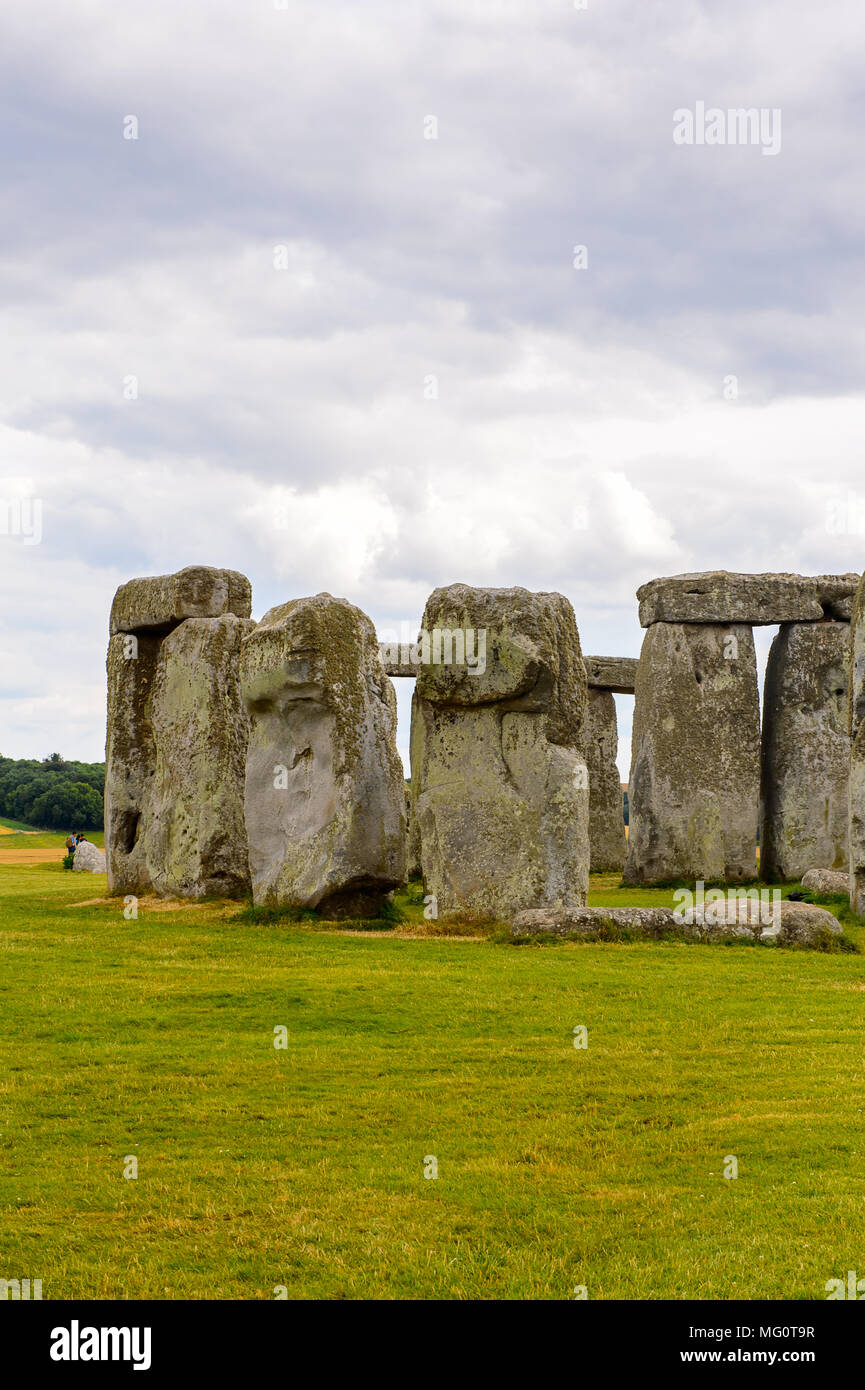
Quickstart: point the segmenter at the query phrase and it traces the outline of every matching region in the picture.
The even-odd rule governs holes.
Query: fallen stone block
[[[849,894],[849,873],[823,868],[811,868],[804,874],[801,881],[803,889],[820,894]]]
[[[773,920],[767,925],[761,903],[752,903],[749,911],[745,903],[739,903],[738,921],[728,921],[723,910],[727,904],[720,905],[716,919],[707,903],[704,916],[694,908],[678,914],[669,908],[620,907],[616,908],[586,907],[564,910],[526,910],[512,918],[510,933],[514,938],[539,935],[579,938],[599,933],[634,933],[654,938],[677,934],[708,942],[733,936],[748,938],[767,944],[818,946],[842,933],[841,926],[833,914],[817,905],[785,901],[778,904]]]
[[[74,853],[73,870],[77,872],[106,873],[106,854],[90,841],[81,841],[77,846]]]

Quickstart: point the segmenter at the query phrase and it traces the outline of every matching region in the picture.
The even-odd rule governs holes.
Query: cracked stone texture
[[[486,669],[475,674],[470,667],[432,663],[421,667],[416,686],[417,705],[411,740],[413,812],[419,834],[425,891],[436,896],[439,914],[504,915],[542,905],[576,906],[585,902],[589,864],[588,775],[584,754],[587,689],[576,623],[570,603],[561,595],[520,589],[486,589],[459,584],[433,591],[422,622],[425,630],[483,629],[486,633]]]
[[[187,618],[163,637],[117,633],[110,638],[108,658],[108,729],[106,755],[106,845],[110,893],[198,898],[205,896],[243,897],[249,890],[249,873],[243,813],[243,786],[248,728],[240,695],[238,669],[241,641],[256,624],[229,613],[217,618]]]
[[[865,915],[865,576],[857,592],[851,628],[850,655],[850,678],[848,704],[849,726],[851,743],[848,788],[848,833],[850,902],[856,912]]]
[[[406,796],[402,765],[396,747],[396,695],[381,663],[375,631],[368,617],[345,600],[324,593],[272,608],[243,645],[240,680],[251,726],[246,772],[245,806],[254,901],[262,905],[307,907],[332,916],[372,914],[406,875]]]
[[[635,884],[671,881],[722,880],[733,881],[755,877],[760,775],[760,721],[756,663],[752,629],[742,624],[723,625],[655,623],[646,632],[637,672],[629,794],[629,839],[624,881]]]
[[[799,879],[813,865],[840,870],[848,865],[848,778],[850,755],[848,720],[849,652],[850,625],[838,622],[784,624],[772,643],[766,670],[763,707],[762,759],[761,877],[768,881]]]
[[[240,572],[203,566],[190,566],[174,574],[133,579],[118,589],[111,607],[110,635],[120,632],[143,632],[153,629],[167,631],[185,619],[218,617],[230,614],[249,619],[251,612],[251,584]]]
[[[645,627],[658,622],[766,625],[804,621],[819,621],[825,618],[849,620],[859,579],[857,574],[806,576],[783,573],[747,574],[713,571],[653,579],[637,590],[640,624]]]

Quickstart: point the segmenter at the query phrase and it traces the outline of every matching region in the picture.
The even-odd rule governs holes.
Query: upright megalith
[[[241,641],[256,625],[249,619],[250,591],[248,580],[236,572],[194,567],[173,576],[134,580],[120,589],[113,605],[108,658],[108,712],[106,758],[106,850],[110,893],[138,895],[149,892],[195,898],[207,895],[237,897],[249,891],[249,871],[242,805],[248,721],[240,697],[238,666]]]
[[[624,879],[630,883],[754,878],[756,871],[756,841],[760,778],[760,720],[756,663],[752,629],[745,624],[678,623],[656,622],[646,631],[636,677],[632,757],[629,790],[629,844]]]
[[[588,692],[585,752],[589,778],[590,867],[592,872],[606,872],[621,871],[625,862],[627,846],[623,814],[623,796],[617,763],[618,743],[617,718],[614,696],[610,690],[590,687]]]
[[[762,808],[760,850],[761,877],[768,881],[798,879],[814,865],[835,869],[847,868],[848,775],[850,756],[848,721],[849,649],[850,624],[844,622],[784,623],[772,644],[765,675],[762,750]]]
[[[406,866],[406,798],[403,772],[396,746],[396,696],[381,664],[375,630],[366,615],[346,601],[324,593],[273,607],[243,644],[240,664],[242,691],[251,726],[245,780],[245,805],[253,894],[256,904],[308,907],[327,915],[365,915],[374,911],[393,888],[404,881]]]
[[[857,591],[852,618],[850,638],[850,672],[848,702],[848,724],[850,735],[850,757],[848,791],[848,832],[850,895],[851,906],[861,915],[865,915],[865,575]]]
[[[426,606],[422,630],[429,636],[428,661],[421,665],[416,686],[417,703],[412,732],[412,797],[426,892],[434,896],[440,914],[456,911],[506,917],[526,908],[585,904],[588,878],[588,773],[584,754],[586,682],[575,618],[570,603],[559,593],[531,593],[522,588],[486,589],[457,584],[435,590]]]

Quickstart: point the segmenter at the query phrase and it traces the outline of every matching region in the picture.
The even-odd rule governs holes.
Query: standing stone
[[[375,631],[367,616],[343,599],[321,594],[272,608],[242,646],[240,681],[251,724],[244,793],[254,902],[258,904],[308,907],[330,916],[369,915],[380,906],[385,896],[406,878],[406,799],[402,765],[396,748],[396,695],[381,663]]]
[[[850,896],[851,905],[858,914],[865,915],[865,575],[856,596],[851,627],[849,705],[849,725],[851,744],[848,792],[848,817]]]
[[[607,689],[589,688],[585,748],[589,779],[590,868],[592,872],[606,872],[621,871],[625,863],[627,847],[623,814],[623,796],[617,763],[618,741],[616,708],[613,694]]]
[[[135,579],[119,588],[113,604],[107,665],[108,685],[105,804],[105,838],[109,892],[116,895],[155,893],[196,898],[206,895],[243,896],[250,888],[242,805],[247,723],[239,692],[239,642],[255,625],[248,619],[252,598],[248,579],[234,571],[193,565],[173,575]]]
[[[767,881],[798,879],[814,865],[836,869],[847,868],[849,739],[848,724],[849,645],[850,626],[846,622],[784,623],[772,644],[765,675],[762,752],[761,877]]]
[[[421,838],[418,820],[414,805],[416,785],[413,777],[408,789],[407,806],[408,823],[407,842],[407,878],[412,879],[422,879]],[[412,690],[410,733],[410,750],[414,737],[415,730],[418,725],[418,705],[417,692]],[[412,756],[410,751],[410,761]]]
[[[583,746],[587,683],[573,611],[567,599],[556,593],[531,593],[522,588],[482,589],[459,584],[434,591],[428,602],[422,627],[430,642],[429,660],[420,667],[411,751],[414,813],[420,835],[424,888],[435,897],[438,911],[507,917],[530,907],[584,905],[588,879],[588,775]]]
[[[109,640],[109,709],[106,766],[106,841],[110,893],[192,897],[207,896],[240,897],[249,891],[249,869],[243,815],[243,786],[248,728],[239,688],[238,667],[241,641],[256,624],[228,613],[218,618],[187,618],[161,638],[118,633]]]
[[[629,792],[629,843],[624,878],[627,883],[753,879],[756,874],[756,844],[760,775],[760,720],[756,664],[752,629],[745,625],[688,624],[657,622],[647,629],[636,678],[632,758]]]

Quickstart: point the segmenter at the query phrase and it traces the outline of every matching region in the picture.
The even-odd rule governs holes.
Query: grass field
[[[137,921],[105,898],[105,878],[62,871],[62,835],[51,863],[15,863],[17,835],[0,845],[0,1009],[3,1019],[0,1112],[0,1276],[42,1278],[44,1298],[269,1298],[283,1285],[291,1298],[570,1299],[579,1284],[595,1299],[763,1298],[822,1299],[826,1280],[865,1268],[865,955],[661,943],[522,946],[476,936],[424,936],[420,906],[405,927],[375,932],[242,920],[237,905],[141,903]],[[596,879],[590,901],[672,903],[672,890],[621,890],[614,879]],[[574,1026],[588,1028],[588,1048],[574,1048]],[[727,1155],[738,1160],[738,1179],[723,1177]],[[287,1029],[285,1049],[273,1047],[278,1027]]]

